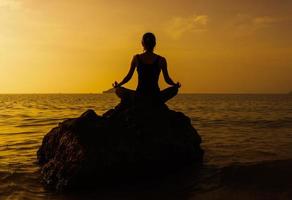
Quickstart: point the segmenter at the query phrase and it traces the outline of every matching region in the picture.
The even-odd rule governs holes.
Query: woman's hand
[[[178,82],[174,84],[175,87],[180,88],[181,87],[181,83],[179,82]]]
[[[116,81],[112,84],[113,88],[115,88],[119,87],[119,85],[117,81]]]

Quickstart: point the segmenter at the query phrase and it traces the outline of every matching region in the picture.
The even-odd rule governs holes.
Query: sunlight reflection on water
[[[191,118],[194,126],[203,138],[203,147],[206,151],[205,162],[210,165],[226,165],[236,162],[246,162],[267,160],[292,159],[292,97],[287,95],[197,95],[184,94],[176,97],[168,103],[169,107],[175,110],[183,112]],[[33,95],[0,95],[0,196],[9,197],[14,200],[29,194],[32,199],[38,199],[48,195],[39,182],[38,166],[36,164],[36,152],[45,134],[64,119],[76,117],[88,109],[93,109],[100,115],[117,104],[118,100],[114,95],[108,94],[104,95],[96,94],[65,94]]]

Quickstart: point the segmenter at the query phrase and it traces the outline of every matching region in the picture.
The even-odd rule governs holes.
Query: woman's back
[[[138,94],[153,95],[157,95],[160,91],[158,83],[159,77],[161,70],[160,64],[159,62],[161,57],[159,55],[153,54],[145,54],[146,53],[139,55],[139,54],[136,56],[137,60],[138,83],[137,90]]]

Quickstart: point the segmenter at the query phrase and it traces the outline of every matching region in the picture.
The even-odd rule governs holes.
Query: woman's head
[[[156,44],[156,39],[154,34],[150,32],[148,32],[144,34],[142,40],[142,44],[144,48],[145,51],[151,51],[151,52],[153,51]]]

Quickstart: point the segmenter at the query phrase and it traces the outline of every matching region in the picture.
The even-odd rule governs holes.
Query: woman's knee
[[[117,87],[116,89],[115,87],[115,92],[118,97],[122,99],[127,99],[131,98],[135,95],[135,91],[122,87]]]
[[[175,86],[171,86],[169,89],[169,93],[173,96],[177,95],[178,93],[179,88]]]
[[[173,90],[175,93],[176,95],[178,92],[179,88],[176,86],[172,86]]]
[[[119,87],[115,88],[115,94],[119,97],[121,98],[123,95],[123,88],[122,87]]]
[[[165,102],[177,95],[178,91],[178,87],[172,86],[162,91],[161,94],[162,101]]]

